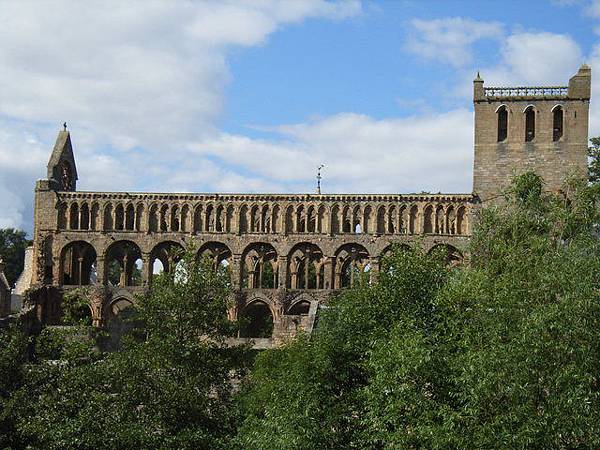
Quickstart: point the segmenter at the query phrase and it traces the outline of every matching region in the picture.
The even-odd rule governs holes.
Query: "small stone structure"
[[[591,72],[584,65],[565,87],[531,88],[486,88],[479,75],[474,81],[475,126],[474,193],[453,194],[286,194],[77,192],[77,173],[69,131],[60,131],[49,162],[47,178],[37,182],[35,192],[35,220],[30,299],[35,303],[40,322],[57,323],[63,291],[91,284],[90,309],[94,325],[102,326],[133,302],[135,294],[149,288],[157,265],[170,272],[177,263],[174,250],[193,244],[200,255],[207,255],[215,266],[227,266],[235,293],[230,315],[232,319],[244,317],[246,324],[239,337],[254,339],[262,346],[289,338],[301,330],[311,332],[320,306],[335,292],[352,285],[361,274],[378,272],[381,259],[393,245],[422,246],[427,252],[443,246],[450,262],[459,262],[464,258],[476,213],[482,202],[494,200],[513,174],[533,168],[545,179],[548,189],[557,189],[569,173],[585,176],[587,168],[587,133]]]

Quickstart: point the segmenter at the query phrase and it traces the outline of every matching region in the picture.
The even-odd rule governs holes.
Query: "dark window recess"
[[[563,135],[563,111],[561,107],[557,107],[553,113],[553,141],[558,141]]]
[[[525,141],[528,142],[532,141],[535,137],[535,112],[532,107],[531,107],[526,110],[525,117]]]
[[[508,113],[505,107],[501,107],[498,111],[498,142],[501,142],[507,139],[508,126]]]

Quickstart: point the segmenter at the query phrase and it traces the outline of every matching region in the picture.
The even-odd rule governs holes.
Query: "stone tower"
[[[591,70],[585,63],[570,80],[568,86],[528,87],[484,87],[484,81],[477,75],[474,81],[474,114],[475,112],[473,191],[484,202],[493,200],[498,197],[514,175],[532,170],[543,178],[546,190],[557,191],[565,178],[572,174],[587,176],[588,115],[591,90]]]

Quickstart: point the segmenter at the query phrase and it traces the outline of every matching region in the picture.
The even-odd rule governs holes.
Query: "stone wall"
[[[569,82],[569,86],[559,87],[495,88],[485,88],[483,80],[478,77],[474,82],[475,135],[473,185],[474,192],[484,202],[497,198],[515,175],[530,170],[534,171],[544,179],[546,189],[556,191],[560,189],[565,178],[571,175],[585,177],[587,172],[588,121],[591,79],[591,72],[587,66],[583,66]],[[505,140],[499,135],[499,115],[502,110],[507,110],[507,132]],[[526,115],[530,109],[533,113],[534,118],[533,137],[528,139],[526,131]],[[561,129],[556,131],[555,114],[562,114]]]

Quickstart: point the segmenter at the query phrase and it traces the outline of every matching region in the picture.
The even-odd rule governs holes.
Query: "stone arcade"
[[[495,199],[514,173],[532,168],[543,177],[549,190],[558,190],[564,177],[574,172],[584,176],[587,169],[587,142],[591,71],[585,64],[565,87],[486,88],[479,76],[474,80],[475,146],[473,193],[455,194],[207,194],[84,192],[75,190],[78,177],[69,131],[60,131],[49,162],[47,178],[36,183],[34,239],[29,300],[42,324],[59,321],[62,292],[83,285],[90,285],[90,311],[95,326],[102,326],[134,301],[134,295],[151,285],[155,265],[169,272],[176,264],[172,250],[194,244],[200,255],[208,255],[216,265],[226,265],[231,277],[235,299],[229,317],[247,316],[250,320],[240,337],[263,339],[265,346],[285,339],[301,329],[311,332],[318,308],[336,291],[352,285],[360,272],[377,273],[382,256],[395,244],[411,246],[418,242],[427,252],[441,245],[446,250],[449,263],[462,261],[479,205]],[[261,326],[273,322],[272,332]]]

